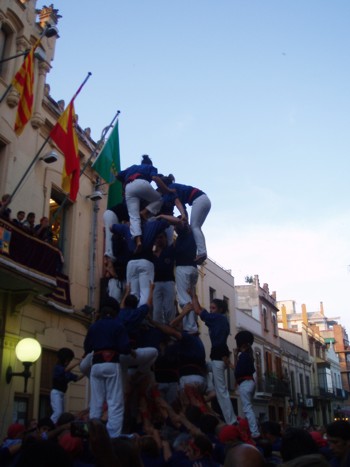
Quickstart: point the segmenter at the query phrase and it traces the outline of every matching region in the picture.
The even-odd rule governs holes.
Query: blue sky
[[[244,284],[244,276],[258,274],[262,283],[267,282],[279,300],[295,299],[299,312],[303,302],[311,312],[319,309],[319,302],[323,301],[326,314],[331,317],[340,316],[350,333],[350,250],[349,163],[350,145],[350,66],[348,61],[350,5],[348,0],[180,0],[173,2],[165,0],[106,0],[102,2],[61,0],[54,4],[62,16],[58,25],[60,33],[51,70],[47,78],[54,99],[68,102],[89,71],[93,74],[75,103],[81,127],[91,127],[93,137],[97,140],[118,109],[122,168],[139,161],[141,154],[148,153],[161,173],[174,173],[178,182],[200,187],[212,200],[212,209],[204,226],[209,256],[226,269],[231,269],[237,284]]]

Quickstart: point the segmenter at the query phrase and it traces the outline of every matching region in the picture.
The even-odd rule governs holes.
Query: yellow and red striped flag
[[[56,124],[51,131],[50,136],[60,150],[63,152],[65,159],[64,167],[62,175],[62,189],[69,194],[71,200],[75,202],[79,188],[80,166],[78,151],[78,141],[75,128],[76,122],[76,118],[74,106],[74,97],[61,115]]]
[[[24,60],[22,65],[14,77],[11,84],[17,90],[20,95],[14,128],[17,135],[21,134],[25,126],[32,116],[34,96],[33,92],[34,84],[34,52],[41,40],[40,38],[33,46]]]

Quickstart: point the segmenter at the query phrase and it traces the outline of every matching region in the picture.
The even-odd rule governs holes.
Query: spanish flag
[[[75,128],[76,122],[76,117],[74,107],[74,98],[73,98],[60,117],[50,133],[50,137],[55,143],[59,149],[63,152],[65,160],[62,178],[62,189],[69,194],[71,200],[75,202],[79,188],[80,166],[78,151],[78,140]]]
[[[21,134],[25,126],[30,119],[32,114],[34,97],[33,93],[34,81],[34,52],[40,42],[40,38],[33,46],[24,60],[22,65],[13,79],[11,85],[17,90],[20,95],[17,111],[14,129],[17,135]]]

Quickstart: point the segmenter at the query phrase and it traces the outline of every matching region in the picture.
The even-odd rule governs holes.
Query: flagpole
[[[81,170],[80,175],[82,175],[92,159],[96,153],[102,142],[103,143],[104,142],[106,135],[110,128],[114,126],[115,119],[116,120],[120,114],[120,111],[118,110],[111,122],[111,123],[102,130],[101,137],[92,153],[91,154]]]
[[[35,163],[38,159],[41,153],[45,146],[48,142],[50,138],[50,137],[51,132],[44,141],[38,152],[36,154],[18,183],[15,188],[11,195],[11,201],[14,196],[20,187],[24,180]],[[83,82],[78,89],[78,90],[71,101],[73,101],[92,74],[89,71],[86,77]]]
[[[36,43],[32,46],[36,48],[37,48],[40,43],[42,38],[46,35],[48,36],[46,37],[53,37],[53,36],[58,34],[58,32],[57,28],[52,26],[49,24],[47,24],[44,29]],[[3,62],[11,60],[25,54],[25,58],[30,53],[31,49],[31,48],[27,50],[18,54],[7,58],[0,61],[0,64],[4,63]],[[12,88],[12,80],[11,82],[8,86],[3,94],[0,99],[0,105],[4,99]]]
[[[109,125],[102,130],[100,139],[97,143],[95,148],[90,155],[80,172],[80,177],[85,171],[90,162],[95,155],[97,151],[99,146],[103,143],[106,135],[108,131],[111,127],[113,127],[115,121],[118,117],[120,113],[119,109]],[[57,210],[53,215],[53,219],[56,219],[68,200],[68,196],[66,193],[65,196],[62,202]]]
[[[11,195],[11,201],[18,190],[24,180],[39,157],[46,144],[47,144],[50,138],[50,136],[48,136],[45,140],[44,142],[26,170],[22,177],[16,186],[14,190]]]

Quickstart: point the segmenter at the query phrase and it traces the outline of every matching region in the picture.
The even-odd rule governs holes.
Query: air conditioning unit
[[[312,407],[314,406],[313,402],[313,398],[306,398],[305,403],[306,407]]]

